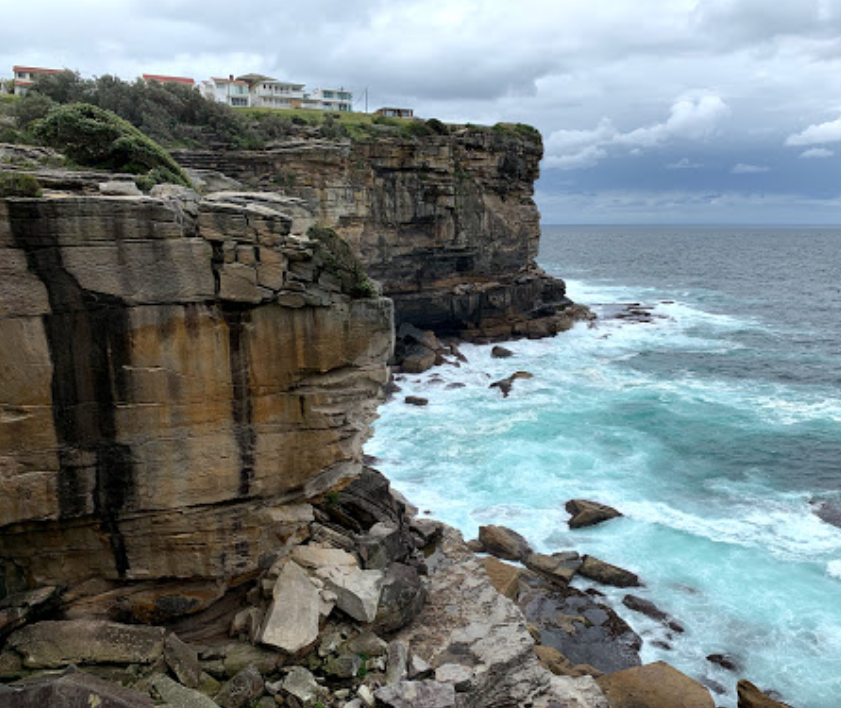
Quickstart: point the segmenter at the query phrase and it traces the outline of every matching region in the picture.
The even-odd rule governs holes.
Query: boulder
[[[714,701],[708,690],[696,681],[664,662],[657,662],[605,675],[596,681],[607,697],[612,708],[715,708]]]
[[[753,684],[747,680],[742,679],[737,682],[738,708],[793,708],[787,704],[777,701],[762,692]]]
[[[379,522],[400,522],[405,512],[405,507],[394,499],[391,493],[389,480],[378,471],[367,466],[361,475],[339,492],[337,502],[326,505],[325,511],[339,523],[356,531],[366,531]]]
[[[600,503],[582,499],[574,499],[567,502],[565,506],[566,511],[571,514],[568,524],[571,529],[576,529],[595,525],[611,519],[622,516],[620,512],[609,506]]]
[[[592,556],[585,555],[581,566],[578,571],[580,575],[600,583],[617,587],[636,587],[641,586],[638,576],[631,572],[605,562],[598,559]]]
[[[529,569],[542,575],[555,583],[566,586],[581,566],[582,561],[576,552],[563,552],[550,555],[540,554],[530,554],[524,561],[524,565]]]
[[[407,679],[409,671],[408,647],[405,643],[398,641],[393,641],[387,646],[386,681],[387,684],[393,684]]]
[[[493,557],[489,556],[481,559],[482,566],[483,565],[494,588],[504,596],[512,600],[516,600],[519,593],[519,581],[520,569],[515,566],[505,563]]]
[[[324,581],[326,588],[335,594],[337,607],[353,618],[361,622],[369,623],[375,621],[383,582],[383,572],[379,570],[363,570],[357,567],[345,565],[324,566],[315,570],[317,577]]]
[[[158,673],[149,680],[149,684],[154,694],[158,696],[162,701],[174,708],[220,708],[215,701],[196,690],[185,687],[168,677]]]
[[[257,669],[253,665],[245,668],[226,683],[214,698],[221,708],[244,708],[260,697],[264,691],[265,686],[263,678]]]
[[[404,400],[406,404],[422,407],[428,405],[429,401],[427,398],[415,396],[406,396]]]
[[[254,666],[262,674],[270,674],[276,670],[282,659],[275,650],[270,650],[244,643],[234,643],[226,646],[223,651],[221,678],[231,678],[250,665]]]
[[[369,630],[366,630],[346,643],[347,649],[351,652],[357,654],[365,655],[369,657],[379,657],[385,655],[389,644]]]
[[[23,657],[24,666],[28,668],[57,668],[70,665],[101,663],[110,664],[151,664],[163,655],[165,629],[161,628],[121,624],[101,621],[75,620],[43,622],[25,627],[11,636],[8,641],[8,648],[13,649]]]
[[[521,561],[531,554],[532,550],[525,538],[516,532],[503,526],[490,525],[479,527],[479,540],[487,553],[506,560]]]
[[[403,372],[415,374],[426,372],[436,364],[437,358],[436,352],[420,344],[410,344],[405,348],[404,353],[400,361],[400,367]]]
[[[290,654],[296,653],[317,641],[323,600],[320,590],[297,563],[289,561],[284,566],[274,586],[273,599],[266,616],[259,638],[260,643],[272,646]]]
[[[503,346],[499,345],[495,345],[491,351],[491,357],[500,359],[509,358],[513,356],[513,352],[507,348]]]
[[[201,669],[197,651],[181,640],[174,632],[166,637],[164,645],[164,659],[169,667],[181,683],[190,688],[198,688],[201,678]]]
[[[391,708],[456,708],[456,692],[454,686],[450,684],[444,684],[431,680],[422,681],[401,681],[397,683],[388,685],[375,691],[376,700]]]
[[[410,526],[391,522],[381,522],[372,526],[368,533],[357,538],[357,546],[363,565],[367,569],[384,569],[393,562],[403,562],[413,555],[416,547]]]
[[[48,676],[28,681],[22,686],[8,688],[0,685],[0,706],[11,708],[43,708],[48,706],[67,708],[153,708],[154,704],[148,695],[106,681],[84,672],[72,669],[61,676]]]
[[[281,684],[281,693],[297,700],[304,708],[308,708],[315,705],[328,691],[319,685],[316,681],[312,673],[303,667],[295,666],[290,669],[286,677]]]
[[[56,607],[61,597],[60,589],[52,585],[28,591],[12,594],[0,600],[0,642],[15,630],[32,621],[37,619]]]
[[[383,580],[382,590],[375,620],[376,630],[388,633],[397,631],[411,622],[422,610],[426,596],[426,589],[416,568],[405,564],[393,563],[386,569]]]
[[[359,654],[349,654],[345,653],[337,656],[331,656],[325,662],[323,668],[326,673],[334,677],[346,679],[356,677],[359,673],[365,663]]]
[[[643,614],[663,624],[673,631],[681,634],[685,631],[684,627],[674,620],[666,613],[659,608],[651,601],[630,594],[624,596],[622,601],[624,605],[633,611]]]

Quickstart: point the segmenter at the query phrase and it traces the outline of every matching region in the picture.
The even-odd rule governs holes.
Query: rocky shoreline
[[[362,476],[314,504],[304,503],[287,508],[288,542],[265,559],[259,576],[236,587],[208,609],[159,624],[125,624],[112,604],[107,615],[97,617],[95,588],[43,588],[6,597],[0,604],[0,705],[11,708],[50,705],[95,705],[99,708],[163,705],[188,708],[304,707],[479,708],[530,706],[537,708],[616,708],[649,707],[714,708],[708,689],[663,662],[640,666],[640,639],[595,590],[584,592],[569,585],[576,573],[601,583],[625,586],[639,584],[635,577],[602,561],[569,551],[549,555],[533,554],[526,540],[502,526],[483,526],[478,539],[467,544],[456,530],[419,515],[376,470],[367,467]],[[741,681],[739,708],[776,708],[783,706]],[[648,602],[626,594],[626,607],[653,616],[676,633],[683,628]],[[578,499],[579,516],[610,516],[610,509]]]

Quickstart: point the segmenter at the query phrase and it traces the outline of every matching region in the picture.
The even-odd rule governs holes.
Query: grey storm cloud
[[[793,209],[825,182],[831,161],[816,151],[841,138],[841,0],[601,0],[520,0],[306,0],[222,2],[218,0],[31,0],[13,22],[0,22],[0,77],[17,64],[77,69],[85,76],[109,73],[130,79],[144,72],[186,75],[201,80],[211,76],[257,72],[314,86],[343,86],[354,91],[360,109],[365,88],[373,109],[385,104],[412,106],[418,115],[463,122],[519,121],[536,125],[545,136],[544,185],[555,171],[571,176],[587,173],[598,195],[598,182],[616,189],[617,178],[627,179],[629,188],[663,189],[659,180],[668,172],[673,188],[695,189],[702,173],[728,176],[733,165],[767,166],[767,193],[785,194],[786,207]],[[747,180],[729,179],[726,189],[738,190]],[[717,204],[753,203],[734,198]],[[673,166],[703,164],[704,170]],[[569,189],[557,181],[554,191]]]

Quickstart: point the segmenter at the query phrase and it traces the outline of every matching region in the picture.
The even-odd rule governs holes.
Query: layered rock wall
[[[0,556],[6,585],[23,576],[30,583],[76,583],[89,577],[135,580],[162,578],[235,578],[255,571],[262,555],[279,546],[284,502],[313,496],[360,472],[362,451],[387,373],[393,330],[391,303],[385,299],[351,299],[318,244],[294,233],[281,201],[253,203],[247,199],[202,201],[189,192],[165,188],[156,197],[110,197],[54,192],[41,199],[0,199]]]
[[[381,282],[385,294],[394,299],[397,325],[404,322],[469,339],[496,339],[513,336],[542,336],[570,327],[572,312],[563,281],[548,277],[535,263],[539,239],[539,213],[532,197],[543,149],[538,137],[526,138],[489,130],[463,129],[453,134],[412,138],[383,137],[375,142],[327,141],[319,139],[289,139],[266,151],[183,151],[174,153],[181,164],[196,171],[213,170],[257,188],[298,197],[319,223],[333,227],[349,241],[373,278]]]

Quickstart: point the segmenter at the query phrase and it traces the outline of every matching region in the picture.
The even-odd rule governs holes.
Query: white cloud
[[[836,120],[810,126],[800,133],[790,135],[786,140],[786,145],[791,146],[806,146],[841,141],[841,116]]]
[[[674,138],[683,138],[694,140],[707,138],[716,132],[722,120],[729,115],[730,109],[719,96],[708,94],[695,99],[689,98],[680,99],[672,105],[669,119],[665,122],[637,129],[625,134],[617,135],[615,140],[618,144],[633,145],[644,147],[654,147]]]
[[[675,162],[666,164],[665,168],[671,170],[699,169],[705,166],[701,163],[692,162],[689,158],[685,157]]]
[[[802,153],[799,157],[806,159],[817,159],[828,158],[834,156],[834,151],[824,148],[810,148]]]
[[[737,163],[731,170],[731,174],[753,174],[766,173],[770,171],[770,167],[741,163]]]
[[[630,148],[628,154],[639,155],[642,148],[655,148],[677,139],[702,140],[714,135],[722,122],[730,113],[729,107],[718,95],[705,94],[695,98],[680,98],[672,104],[669,118],[665,121],[642,127],[625,133],[619,132],[609,118],[602,118],[593,130],[561,130],[553,132],[546,141],[546,166],[562,169],[574,169],[593,166],[609,155],[610,148],[617,146]]]

